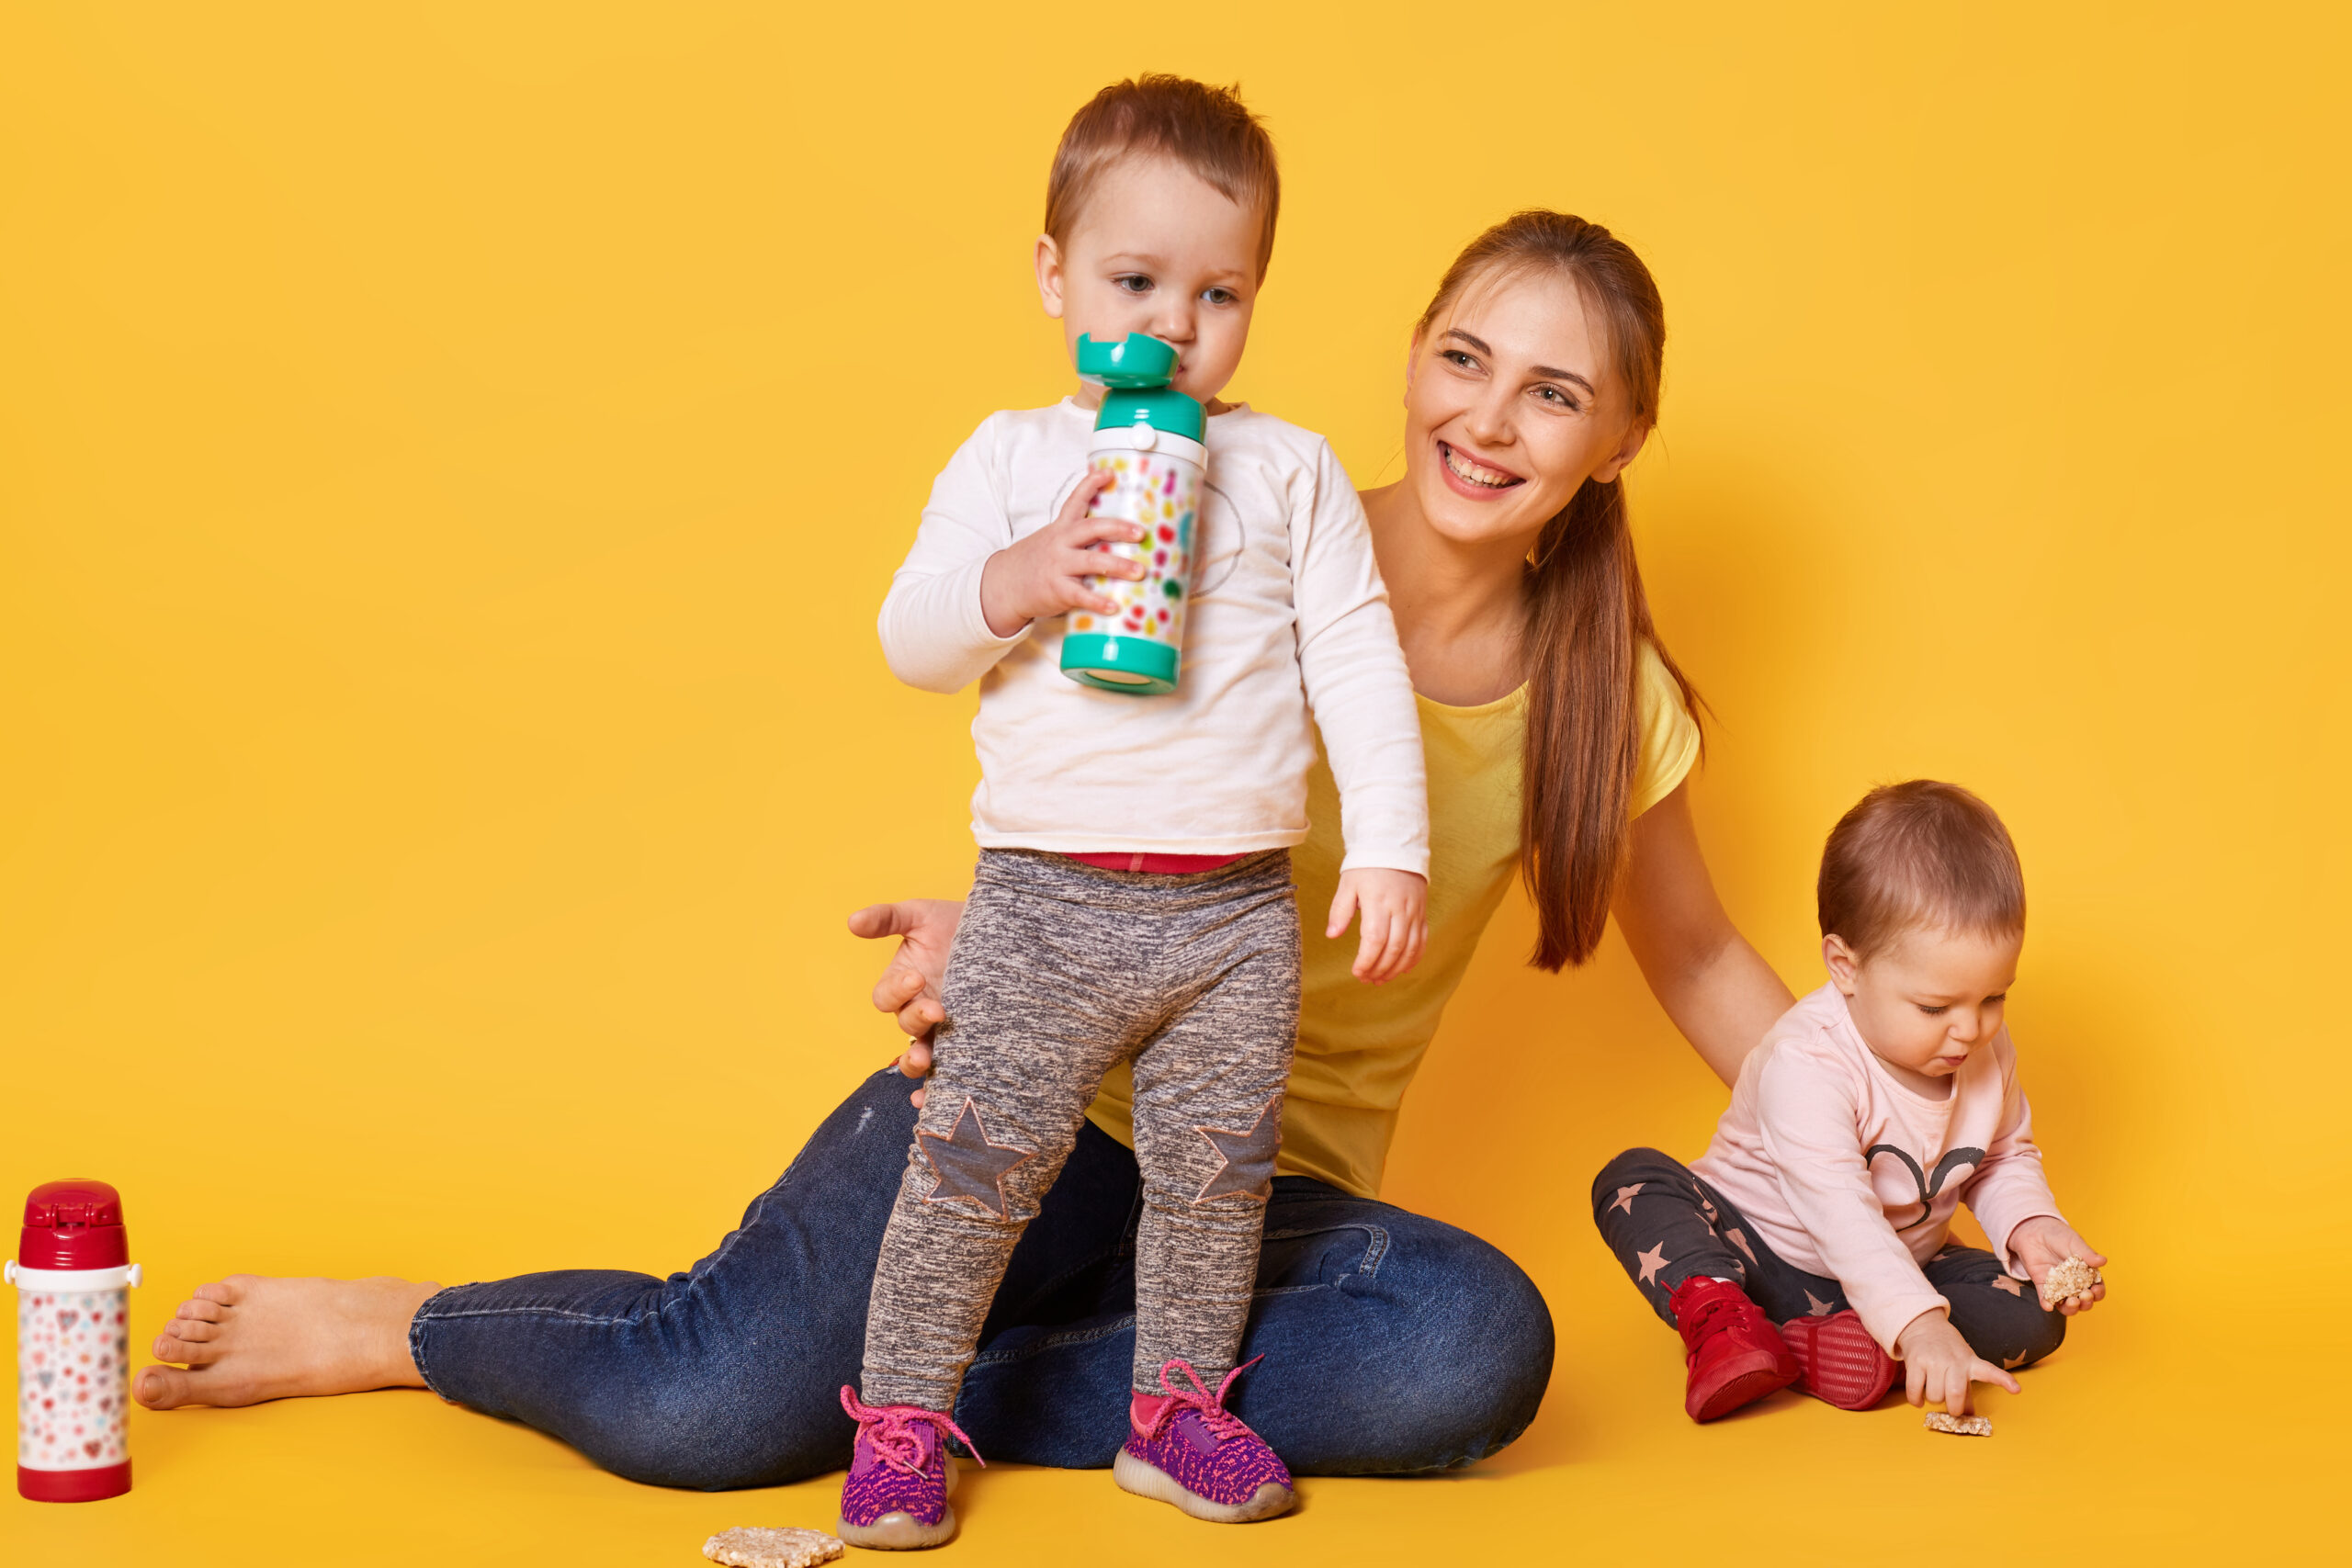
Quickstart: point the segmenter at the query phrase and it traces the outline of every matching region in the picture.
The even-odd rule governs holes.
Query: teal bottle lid
[[[1107,389],[1094,427],[1098,431],[1142,426],[1203,443],[1206,419],[1201,403],[1170,386],[1178,360],[1177,351],[1163,342],[1146,333],[1131,333],[1118,343],[1100,343],[1081,333],[1075,351],[1080,378]]]
[[[1064,637],[1060,662],[1061,671],[1082,684],[1131,695],[1166,694],[1177,689],[1181,659],[1178,649],[1165,643],[1140,637],[1098,633],[1070,633]]]

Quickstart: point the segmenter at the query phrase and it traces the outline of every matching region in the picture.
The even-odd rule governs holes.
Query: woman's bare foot
[[[233,1275],[198,1287],[193,1299],[181,1304],[153,1347],[158,1361],[184,1363],[188,1370],[153,1365],[140,1371],[132,1391],[140,1404],[160,1411],[191,1404],[234,1407],[289,1396],[324,1395],[392,1387],[424,1387],[409,1350],[409,1329],[414,1312],[439,1286],[387,1277],[351,1280]]]

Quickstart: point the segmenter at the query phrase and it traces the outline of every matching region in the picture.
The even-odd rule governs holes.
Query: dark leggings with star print
[[[1796,1269],[1775,1255],[1729,1201],[1675,1159],[1655,1149],[1635,1148],[1617,1156],[1601,1170],[1593,1186],[1593,1211],[1601,1235],[1659,1317],[1672,1326],[1671,1293],[1693,1275],[1726,1279],[1739,1284],[1776,1324],[1804,1315],[1827,1315],[1851,1307],[1837,1280]],[[2041,1308],[2034,1286],[2010,1277],[1991,1252],[1953,1243],[1921,1266],[1928,1282],[1950,1304],[1950,1319],[1979,1358],[2010,1369],[2029,1365],[2055,1350],[2064,1336],[2065,1316]]]
[[[1135,1151],[1143,1182],[1136,1241],[1134,1389],[1157,1393],[1163,1363],[1182,1358],[1212,1389],[1235,1362],[1251,1302],[1299,1011],[1301,941],[1288,852],[1266,852],[1201,874],[1159,874],[1106,870],[1041,852],[984,850],[941,986],[948,1022],[934,1036],[934,1067],[876,1269],[868,1311],[861,1395],[867,1404],[951,1411],[1014,1247],[1068,1159],[1105,1072],[1132,1064]]]

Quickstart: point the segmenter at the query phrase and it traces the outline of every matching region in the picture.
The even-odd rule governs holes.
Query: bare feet
[[[233,1275],[198,1287],[193,1299],[182,1303],[153,1348],[157,1360],[188,1367],[148,1366],[136,1378],[133,1396],[147,1408],[163,1410],[191,1404],[234,1407],[289,1396],[325,1395],[383,1388],[425,1386],[409,1352],[408,1331],[416,1309],[440,1287],[383,1276],[355,1280]]]

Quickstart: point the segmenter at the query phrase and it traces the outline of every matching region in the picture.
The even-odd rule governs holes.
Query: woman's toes
[[[218,1281],[209,1282],[197,1288],[195,1294],[203,1300],[227,1306],[237,1305],[258,1276],[238,1274],[228,1276]]]
[[[198,1297],[183,1303],[175,1311],[175,1319],[219,1323],[226,1316],[226,1304],[204,1298]]]
[[[178,1337],[174,1328],[167,1328],[155,1344],[154,1351],[157,1360],[197,1366],[208,1365],[220,1359],[225,1348],[214,1343],[187,1340]]]
[[[151,1366],[141,1371],[133,1383],[133,1394],[138,1403],[148,1409],[167,1410],[187,1403],[193,1397],[192,1382],[188,1373],[169,1367]]]
[[[167,1326],[164,1332],[178,1339],[190,1343],[201,1343],[220,1338],[226,1331],[226,1325],[218,1323],[183,1318],[175,1318]]]

